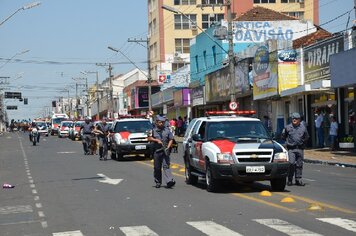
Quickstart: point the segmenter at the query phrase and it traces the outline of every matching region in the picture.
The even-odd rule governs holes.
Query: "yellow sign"
[[[299,84],[299,80],[297,74],[297,64],[295,63],[279,63],[278,66],[278,82],[279,92],[297,87],[298,87]]]

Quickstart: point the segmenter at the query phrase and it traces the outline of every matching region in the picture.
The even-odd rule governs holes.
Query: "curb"
[[[345,163],[337,162],[326,161],[316,160],[304,158],[304,162],[307,163],[313,164],[330,165],[344,167],[356,168],[356,164]]]

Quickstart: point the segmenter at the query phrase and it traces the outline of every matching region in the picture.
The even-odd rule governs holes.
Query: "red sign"
[[[239,105],[237,102],[230,102],[229,105],[230,110],[234,110],[233,111],[237,109],[238,109]]]
[[[159,81],[158,79],[159,83],[164,83],[166,80],[166,75],[159,75]]]

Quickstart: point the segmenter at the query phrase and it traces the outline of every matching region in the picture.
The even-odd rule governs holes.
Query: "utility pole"
[[[202,8],[207,7],[213,7],[211,8],[217,7],[226,6],[227,10],[228,33],[228,40],[229,46],[228,53],[229,65],[230,83],[231,81],[230,90],[230,101],[234,103],[236,99],[235,94],[235,61],[233,43],[233,25],[232,27],[233,21],[232,17],[231,4],[231,0],[226,0],[224,4],[200,4],[196,6]]]
[[[138,43],[143,46],[141,43],[146,43],[146,46],[143,47],[146,47],[147,49],[147,67],[148,73],[147,77],[148,89],[148,110],[151,111],[152,111],[152,103],[151,98],[152,92],[152,88],[151,83],[152,85],[151,67],[150,52],[149,41],[150,39],[148,35],[147,38],[148,39],[128,39],[128,42],[134,42]]]
[[[113,78],[112,72],[113,68],[111,64],[112,63],[98,63],[95,65],[100,66],[108,66],[109,78],[109,93],[108,108],[109,118],[112,118],[114,112],[113,107],[113,91],[112,76]],[[97,81],[97,85],[98,87],[98,83]]]

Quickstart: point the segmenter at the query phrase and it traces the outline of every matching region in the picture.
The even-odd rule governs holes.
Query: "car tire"
[[[286,184],[286,178],[280,178],[278,179],[274,179],[270,181],[271,183],[272,192],[273,191],[284,191]]]
[[[185,160],[185,178],[186,180],[184,181],[188,184],[193,185],[197,184],[198,180],[198,176],[196,176],[192,175],[192,168],[193,168],[190,164],[188,160]]]
[[[120,153],[116,153],[116,160],[119,161],[123,161],[124,160],[123,156],[124,155]]]
[[[150,153],[145,153],[147,154],[144,154],[145,159],[147,159],[151,160],[152,158]]]
[[[111,159],[116,160],[116,153],[112,151],[111,152]]]
[[[219,181],[213,177],[211,168],[209,163],[207,161],[206,168],[206,190],[209,192],[217,192],[219,188]]]

